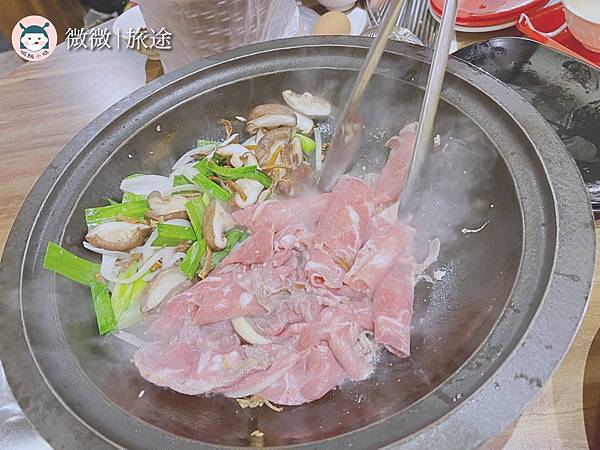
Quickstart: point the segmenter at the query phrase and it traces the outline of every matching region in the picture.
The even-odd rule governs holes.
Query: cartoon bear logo
[[[32,52],[39,52],[40,50],[49,48],[49,37],[45,29],[50,25],[47,21],[43,26],[32,25],[27,27],[20,23],[19,24],[22,30],[20,41],[20,49],[26,49]]]

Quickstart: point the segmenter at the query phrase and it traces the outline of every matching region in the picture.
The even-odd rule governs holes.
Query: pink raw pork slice
[[[242,288],[238,283],[239,272],[228,272],[209,276],[187,290],[171,299],[170,302],[187,301],[195,305],[194,323],[199,325],[212,323],[244,316],[257,316],[266,315],[267,311],[259,304],[254,294]]]
[[[147,345],[134,354],[134,362],[143,377],[149,381],[159,386],[168,387],[178,392],[190,395],[196,395],[212,391],[219,388],[233,385],[246,376],[254,372],[267,370],[271,362],[268,353],[263,353],[259,355],[247,354],[245,346],[241,346],[227,353],[221,353],[209,351],[194,351],[188,343],[156,343]]]
[[[330,194],[316,194],[283,200],[269,200],[263,203],[233,212],[234,219],[238,224],[247,228],[252,232],[262,229],[271,228],[276,232],[280,231],[289,226],[296,226],[300,225],[310,229],[316,225],[324,210]]]
[[[418,268],[415,260],[411,257],[399,260],[394,267],[385,277],[375,291],[373,297],[373,307],[375,342],[383,345],[391,352],[400,357],[406,357],[410,355],[410,325],[412,317],[415,281],[415,274]]]
[[[344,176],[339,179],[331,193],[324,212],[318,224],[317,232],[313,240],[314,248],[309,250],[310,258],[305,267],[306,275],[314,286],[325,286],[331,288],[338,288],[342,286],[344,273],[350,266],[364,240],[372,206],[372,193],[369,187],[362,181],[348,176]]]
[[[242,379],[235,383],[235,385],[216,390],[229,397],[238,398],[256,394],[274,384],[287,373],[298,361],[302,355],[298,352],[285,346],[267,345],[261,346],[248,346],[246,353],[259,358],[264,354],[269,354],[270,365],[263,370],[248,374]]]
[[[251,237],[244,241],[241,245],[225,258],[221,264],[222,267],[230,264],[239,263],[247,265],[266,262],[273,256],[273,246],[274,232],[272,228],[262,228],[264,229],[257,230]]]
[[[357,381],[366,379],[373,371],[372,361],[374,356],[370,348],[364,348],[360,339],[360,335],[364,331],[359,325],[351,305],[344,303],[335,306],[327,307],[322,310],[318,318],[300,332],[299,348],[309,348],[323,341],[327,343],[336,360],[352,380]]]
[[[375,192],[373,201],[377,209],[387,206],[397,201],[405,184],[409,166],[416,139],[416,133],[418,124],[416,122],[405,126],[398,135],[391,138],[386,144],[391,150],[386,164],[382,171],[374,191]]]
[[[398,224],[384,227],[374,233],[360,250],[350,270],[344,277],[344,283],[348,285],[355,290],[364,294],[370,295],[389,270],[397,261],[400,255],[407,251],[412,241],[414,230],[408,226],[397,223]]]
[[[346,377],[344,370],[338,363],[326,344],[322,343],[312,348],[305,353],[302,359],[295,364],[285,375],[260,393],[261,396],[275,403],[283,405],[298,405],[316,400],[320,398],[336,386],[342,383]]]

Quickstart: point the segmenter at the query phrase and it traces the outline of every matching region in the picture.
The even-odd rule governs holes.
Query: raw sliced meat
[[[412,242],[413,232],[412,228],[398,224],[384,227],[377,232],[373,234],[359,252],[350,270],[344,277],[344,283],[359,292],[368,295],[372,294],[373,290],[379,283],[401,255],[405,252]]]
[[[282,230],[289,226],[303,225],[307,228],[311,228],[315,227],[324,210],[330,194],[316,194],[283,200],[270,200],[254,206],[236,211],[233,214],[234,219],[238,224],[247,228],[253,232],[266,228],[273,228],[275,232]]]
[[[313,286],[318,287],[324,286],[330,288],[341,288],[345,272],[339,263],[334,260],[331,254],[324,249],[320,248],[310,248],[310,260],[305,265],[305,273],[308,279]]]
[[[375,206],[378,210],[398,201],[401,192],[404,187],[416,139],[416,133],[418,124],[415,122],[405,126],[398,135],[391,138],[385,145],[390,148],[390,153],[388,159],[374,190],[375,194],[373,199]]]
[[[374,356],[368,349],[363,348],[359,340],[360,333],[363,331],[358,324],[355,316],[350,305],[343,303],[337,306],[327,307],[323,309],[318,318],[300,332],[299,348],[309,348],[323,341],[327,343],[336,360],[352,380],[357,381],[367,378],[373,371],[372,361]]]
[[[177,334],[177,341],[188,343],[194,351],[210,351],[218,353],[226,353],[232,351],[241,345],[240,339],[233,329],[230,321],[226,321],[218,322],[201,326],[193,324],[191,318],[186,320],[184,325]]]
[[[399,202],[395,202],[389,206],[372,216],[368,224],[367,231],[367,236],[369,237],[377,233],[382,229],[392,225],[395,225],[399,223],[398,216]]]
[[[217,391],[229,397],[238,398],[256,394],[275,383],[287,373],[297,362],[302,357],[301,353],[285,347],[273,346],[253,346],[258,357],[264,353],[270,355],[271,364],[263,370],[249,374],[239,381],[233,386],[217,390]]]
[[[326,249],[334,260],[344,261],[349,265],[354,258],[364,239],[367,225],[371,214],[372,204],[372,191],[365,183],[358,179],[344,175],[338,180],[331,193],[324,212],[318,223],[317,233],[314,238],[314,245],[318,248]]]
[[[262,228],[264,229],[257,230],[251,237],[246,240],[235,250],[223,260],[222,265],[225,266],[231,264],[238,263],[247,265],[265,262],[270,259],[273,254],[273,246],[274,232],[272,228]]]
[[[342,383],[346,379],[346,374],[333,355],[326,344],[320,344],[307,351],[301,360],[296,363],[285,375],[260,393],[261,396],[275,403],[283,405],[298,405],[319,399],[336,386]]]
[[[386,276],[374,292],[373,299],[373,307],[375,342],[383,345],[391,352],[400,357],[406,357],[410,355],[410,323],[412,318],[415,280],[416,262],[411,257],[400,260]]]
[[[179,343],[172,345],[164,343],[155,343],[138,350],[134,355],[134,362],[141,375],[149,381],[159,386],[168,387],[178,392],[190,395],[196,395],[212,391],[219,388],[233,385],[244,377],[254,372],[265,370],[270,364],[269,354],[247,355],[244,346],[226,353],[219,353],[208,351],[193,351],[189,344]]]
[[[397,204],[405,169],[401,162],[408,157],[406,139],[412,132],[409,125],[401,134],[402,142],[391,140],[392,150],[385,170],[374,190],[361,180],[347,176],[341,177],[331,193],[284,200],[276,200],[235,212],[235,220],[251,232],[251,236],[216,267],[210,276],[167,302],[158,318],[150,325],[149,332],[160,340],[137,351],[133,360],[143,376],[151,382],[186,394],[219,393],[232,397],[243,397],[257,394],[278,404],[297,405],[318,399],[345,380],[364,380],[372,374],[379,343],[402,358],[410,354],[410,326],[415,276],[438,257],[439,242],[433,241],[424,264],[417,264],[412,256],[412,246],[415,230],[397,220]],[[254,331],[267,339],[265,344],[245,345],[229,321],[243,316]],[[374,209],[373,191],[379,208]]]
[[[364,182],[348,176],[344,176],[339,179],[331,193],[324,213],[319,222],[317,230],[313,240],[313,248],[309,248],[309,259],[305,267],[305,272],[312,285],[318,287],[338,288],[342,286],[344,274],[351,264],[363,241],[371,210],[371,190]]]
[[[190,345],[193,350],[204,351],[212,351],[221,353],[231,351],[240,345],[240,340],[229,321],[217,322],[213,324],[202,326],[194,324],[192,320],[197,311],[197,307],[183,299],[174,299],[167,302],[161,314],[150,325],[148,329],[149,334],[160,337],[167,341],[186,343]]]
[[[238,273],[232,272],[223,274],[212,275],[201,281],[186,291],[174,297],[170,302],[187,301],[195,304],[195,313],[193,317],[193,322],[199,325],[212,323],[243,316],[255,316],[266,315],[267,311],[259,304],[254,294],[242,288],[238,283]]]

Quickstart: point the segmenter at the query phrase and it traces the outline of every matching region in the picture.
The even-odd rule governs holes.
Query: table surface
[[[53,158],[71,138],[95,117],[115,102],[160,74],[156,65],[131,50],[68,51],[61,44],[52,56],[43,62],[26,64],[0,80],[0,220],[0,252],[4,246],[12,224],[25,198],[37,179]],[[528,405],[520,418],[500,436],[483,446],[487,449],[575,449],[600,448],[600,333],[600,277],[596,276],[587,312],[571,348],[559,368],[542,390],[540,395]],[[600,227],[596,227],[596,236],[600,239]],[[596,265],[597,276],[600,265]]]

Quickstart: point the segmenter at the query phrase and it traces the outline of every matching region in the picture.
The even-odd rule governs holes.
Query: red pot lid
[[[517,21],[522,13],[530,13],[545,6],[550,0],[460,0],[457,17],[457,24],[466,27],[478,27],[499,25]],[[429,0],[432,12],[438,16],[442,16],[443,6],[446,0]]]

